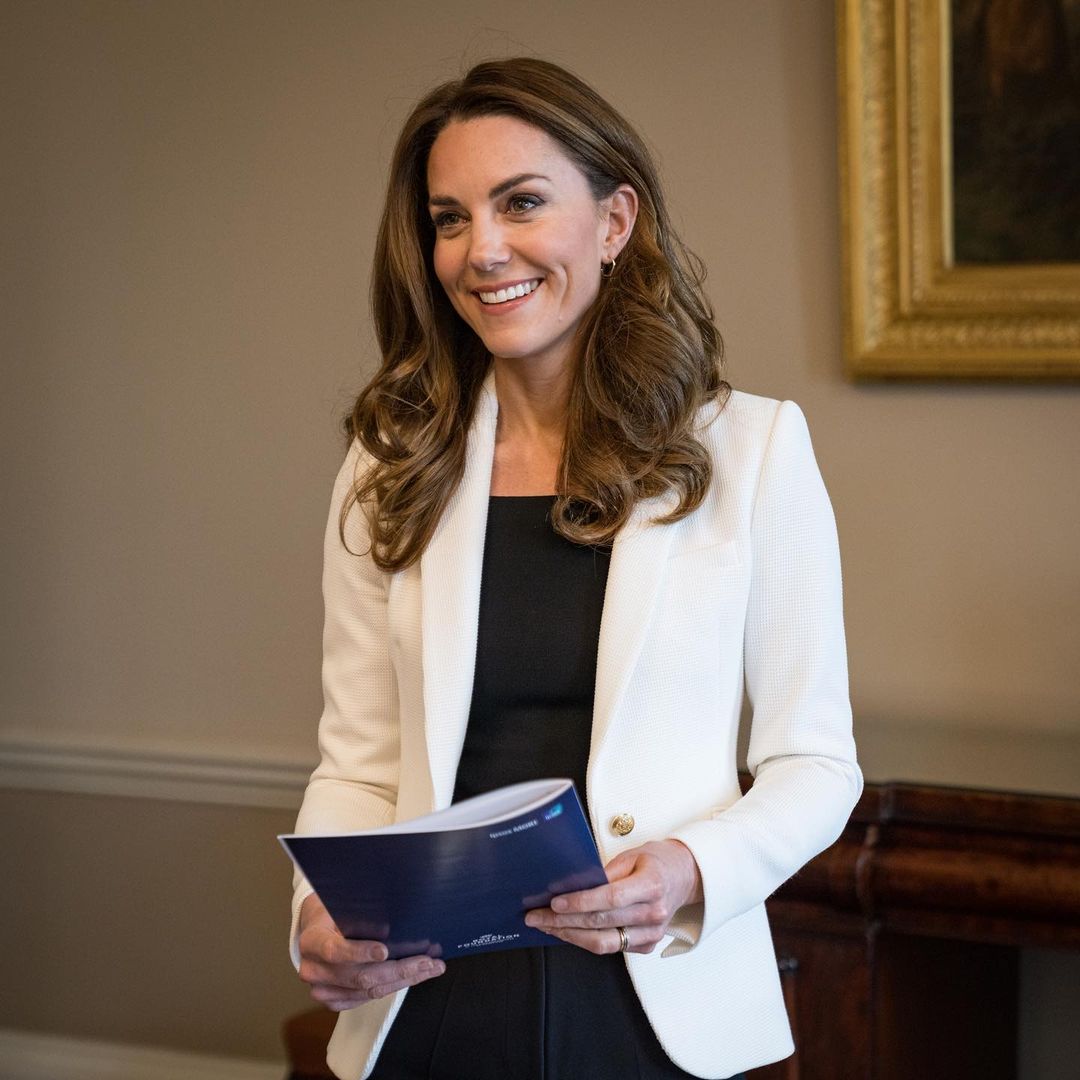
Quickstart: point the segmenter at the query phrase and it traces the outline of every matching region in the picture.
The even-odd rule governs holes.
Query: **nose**
[[[504,227],[497,221],[478,218],[471,223],[469,249],[468,256],[471,269],[481,273],[489,272],[509,261],[510,253],[506,239]]]

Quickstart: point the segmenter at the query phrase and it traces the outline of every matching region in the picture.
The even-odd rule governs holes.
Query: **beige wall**
[[[310,1005],[285,952],[289,866],[273,839],[275,832],[291,830],[294,815],[288,812],[126,798],[0,791],[0,850],[5,867],[17,866],[14,884],[5,889],[0,930],[0,1028],[62,1033],[73,1037],[193,1050],[205,1054],[270,1059],[281,1058],[280,1021]]]
[[[1080,523],[1080,392],[1069,386],[852,386],[841,373],[833,15],[830,0],[558,3],[164,0],[160,3],[8,0],[0,17],[0,59],[5,101],[0,178],[7,225],[0,272],[5,563],[1,738],[310,762],[318,707],[319,549],[330,482],[340,453],[335,421],[372,361],[364,294],[387,157],[398,123],[421,90],[484,55],[531,51],[574,67],[635,120],[657,149],[684,235],[710,266],[709,284],[738,388],[797,399],[805,409],[836,508],[844,554],[853,695],[868,774],[1080,791],[1080,565],[1075,552]],[[125,1022],[100,1001],[81,1012],[78,994],[32,993],[0,1011],[0,1023],[269,1056],[275,1051],[267,1017],[293,999],[285,989],[262,990],[249,1028],[234,971],[246,962],[272,983],[281,956],[264,908],[239,947],[194,930],[228,894],[227,927],[241,925],[237,907],[260,891],[229,880],[227,854],[206,880],[191,838],[211,834],[220,852],[264,845],[249,871],[283,905],[281,861],[269,838],[289,816],[226,810],[89,798],[86,816],[142,853],[171,838],[186,855],[151,885],[135,874],[122,894],[141,943],[156,939],[170,898],[185,912],[183,976],[172,984],[166,932],[151,1004],[152,955],[93,947],[75,980],[133,1000]],[[14,844],[22,875],[53,886],[40,895],[52,921],[110,919],[95,900],[86,910],[79,883],[124,880],[119,841],[97,851],[98,880],[87,874],[69,822],[82,816],[71,795],[10,795],[41,844]],[[196,997],[201,972],[229,1023],[216,1033],[206,1016],[170,1028],[163,1002]],[[42,938],[43,956],[61,957],[72,941]],[[19,925],[34,924],[34,906],[20,900]]]
[[[4,68],[9,87],[6,205],[15,212],[6,276],[4,453],[13,561],[4,725],[64,737],[259,750],[269,755],[311,755],[311,719],[317,710],[318,552],[329,482],[339,451],[334,421],[372,359],[365,307],[367,272],[389,145],[402,116],[422,88],[489,51],[532,50],[574,66],[631,115],[656,146],[685,235],[705,259],[736,386],[798,400],[806,409],[838,517],[844,549],[854,705],[865,724],[966,731],[983,728],[1054,733],[1080,741],[1080,560],[1080,486],[1066,480],[1080,453],[1080,393],[1067,386],[853,386],[841,375],[833,24],[829,2],[558,4],[511,16],[504,4],[187,2],[7,4]]]

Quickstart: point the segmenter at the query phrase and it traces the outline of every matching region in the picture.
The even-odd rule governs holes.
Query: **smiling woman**
[[[296,832],[353,831],[411,818],[498,786],[555,775],[574,779],[606,869],[607,885],[561,895],[519,917],[568,948],[514,948],[443,961],[435,952],[391,960],[382,941],[346,941],[302,876],[294,884],[293,958],[316,999],[341,1013],[327,1058],[341,1078],[672,1080],[729,1076],[791,1054],[792,1046],[763,900],[838,835],[862,786],[851,737],[836,528],[798,407],[730,391],[721,374],[721,343],[701,288],[702,270],[672,230],[654,164],[636,132],[600,95],[567,71],[536,59],[487,62],[425,96],[406,121],[395,150],[373,268],[372,303],[382,363],[346,420],[350,446],[333,494],[324,555],[324,711],[320,727],[321,762],[307,789]],[[734,756],[744,685],[754,708],[748,762],[755,784],[742,796]]]
[[[549,134],[514,117],[494,115],[450,123],[436,138],[428,159],[427,180],[436,233],[433,268],[457,313],[475,331],[493,357],[497,384],[514,376],[508,360],[527,361],[531,377],[543,377],[566,401],[573,367],[568,361],[580,327],[596,300],[602,280],[598,268],[613,263],[631,234],[637,210],[636,192],[625,183],[597,202],[584,175]],[[554,468],[541,493],[555,492]]]
[[[395,148],[374,261],[371,298],[383,364],[348,418],[347,430],[381,466],[356,484],[355,499],[370,506],[372,557],[383,570],[400,570],[420,557],[463,473],[469,424],[487,374],[497,380],[501,414],[494,494],[508,494],[505,478],[523,482],[519,494],[556,493],[552,525],[565,538],[580,543],[610,543],[639,500],[671,491],[677,498],[668,518],[675,521],[698,506],[708,484],[712,462],[692,431],[699,408],[728,392],[720,373],[722,344],[700,285],[705,272],[672,228],[655,165],[636,131],[595,91],[563,69],[536,59],[480,63],[464,80],[435,88],[410,114]],[[551,408],[543,424],[518,367],[496,361],[526,358],[535,350],[529,386],[542,379]],[[538,284],[533,300],[498,300],[499,289]],[[522,433],[511,395],[531,399],[528,430]]]

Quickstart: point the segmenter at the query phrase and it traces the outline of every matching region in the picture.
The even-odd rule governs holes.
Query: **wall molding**
[[[200,1055],[170,1049],[74,1038],[0,1028],[0,1080],[281,1080],[287,1068],[284,1062],[265,1061]]]
[[[315,760],[211,750],[195,754],[189,749],[142,745],[134,741],[89,744],[54,736],[40,737],[22,731],[0,735],[0,788],[148,798],[296,811]],[[855,725],[861,760],[868,779],[881,782],[894,779],[1080,797],[1080,732],[923,727],[858,720]],[[967,746],[967,758],[963,776],[956,769],[957,755]],[[984,748],[979,756],[969,752],[973,738]]]
[[[148,798],[191,802],[297,810],[314,762],[216,753],[203,753],[129,745],[89,745],[64,741],[0,735],[0,788]]]

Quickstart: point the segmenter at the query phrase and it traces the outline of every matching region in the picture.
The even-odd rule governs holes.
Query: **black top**
[[[475,679],[468,727],[456,780],[454,801],[514,782],[549,777],[572,777],[584,803],[599,631],[610,551],[573,544],[554,533],[548,518],[555,497],[495,497],[490,500],[482,572]],[[410,989],[370,1079],[374,1080],[694,1080],[668,1059],[643,1013],[621,954],[596,955],[573,946],[558,945],[490,952],[448,960],[445,974]]]
[[[453,797],[453,802],[510,783],[547,777],[573,778],[583,803],[590,739],[598,638],[611,550],[580,546],[557,535],[549,520],[554,496],[530,497],[494,497],[490,499],[482,572],[476,663],[470,715]]]

